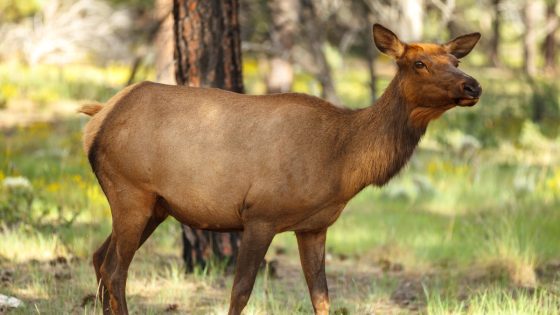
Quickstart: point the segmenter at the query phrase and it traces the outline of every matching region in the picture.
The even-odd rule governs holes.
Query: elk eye
[[[421,61],[416,61],[414,64],[415,68],[420,69],[424,68],[427,66]]]

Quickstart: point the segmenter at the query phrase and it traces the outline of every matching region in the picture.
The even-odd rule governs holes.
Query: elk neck
[[[426,130],[426,126],[414,126],[410,120],[410,109],[414,106],[406,103],[398,73],[381,97],[371,106],[353,113],[351,122],[349,126],[349,140],[347,144],[343,175],[346,191],[349,195],[353,195],[368,185],[372,184],[378,186],[384,185],[406,164]]]

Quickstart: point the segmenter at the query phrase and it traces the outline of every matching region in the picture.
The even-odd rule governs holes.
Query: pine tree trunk
[[[535,25],[538,14],[538,3],[535,1],[526,1],[523,10],[523,18],[525,26],[524,38],[523,42],[524,50],[524,60],[523,69],[526,75],[533,77],[536,73],[537,69],[536,64],[537,49]]]
[[[368,25],[360,32],[363,39],[372,37],[372,30],[371,25],[377,21],[376,12],[372,12],[371,7],[364,1],[360,1],[356,2],[353,2],[352,13],[358,20],[360,25]],[[372,42],[367,42],[365,48],[365,60],[367,64],[369,77],[370,100],[370,104],[374,104],[377,98],[377,78],[375,66],[375,61],[378,55],[377,50]]]
[[[242,66],[240,40],[240,30],[238,16],[238,0],[173,0],[173,10],[175,37],[175,58],[176,62],[175,73],[177,83],[197,87],[215,87],[241,93],[244,91],[242,76]],[[193,229],[183,224],[183,254],[186,265],[188,271],[192,271],[195,266],[205,267],[210,259],[227,260],[231,266],[236,258],[240,239],[240,233],[220,233]]]
[[[492,0],[493,19],[492,24],[492,35],[490,45],[490,61],[494,67],[500,66],[499,49],[499,44],[501,33],[500,31],[501,23],[500,0]]]
[[[173,2],[169,0],[156,0],[155,5],[155,19],[161,22],[155,36],[155,57],[156,81],[165,84],[176,84],[175,80],[174,53],[174,35],[173,6]]]
[[[295,40],[295,35],[298,28],[298,20],[299,4],[298,0],[272,0],[267,4],[269,5],[272,24],[271,35],[273,51],[276,53],[270,60],[270,70],[267,76],[267,93],[280,93],[291,91],[294,76],[294,72],[292,64],[291,55]]]
[[[336,93],[332,77],[332,73],[325,54],[323,50],[323,46],[326,41],[324,29],[320,22],[316,12],[314,4],[311,0],[301,0],[301,8],[300,17],[301,23],[309,49],[315,63],[313,76],[319,81],[322,88],[321,97],[329,101],[337,106],[342,106],[341,102]]]
[[[397,5],[399,14],[397,24],[399,27],[399,37],[405,41],[409,42],[413,42],[421,40],[424,26],[423,20],[425,8],[424,0],[399,0]]]
[[[377,88],[376,86],[377,82],[377,78],[375,66],[375,61],[378,55],[377,51],[372,44],[367,46],[367,58],[366,58],[368,66],[368,70],[370,79],[369,83],[371,99],[371,104],[374,104],[377,99]],[[369,27],[366,34],[371,36]],[[366,38],[368,37],[363,37]]]
[[[546,21],[547,33],[545,38],[544,47],[545,71],[548,73],[554,74],[556,71],[556,33],[558,29],[559,25],[559,19],[556,13],[556,1],[547,1],[546,17]]]

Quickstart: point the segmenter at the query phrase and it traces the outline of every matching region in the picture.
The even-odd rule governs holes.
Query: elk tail
[[[90,116],[93,116],[99,112],[103,107],[103,105],[99,103],[89,103],[85,104],[79,109],[78,110],[79,113],[83,113]]]

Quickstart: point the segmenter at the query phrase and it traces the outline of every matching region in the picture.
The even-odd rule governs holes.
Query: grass
[[[448,299],[444,299],[439,295],[429,296],[427,313],[436,315],[439,314],[497,314],[509,315],[512,314],[533,314],[537,315],[554,314],[558,313],[559,302],[556,293],[546,290],[541,290],[533,293],[510,291],[498,287],[484,290],[473,295],[469,301],[463,301],[458,303],[452,302]]]
[[[329,231],[327,243],[327,268],[333,314],[401,314],[416,313],[439,314],[555,314],[560,304],[558,281],[560,250],[560,139],[524,119],[527,107],[522,96],[524,82],[516,81],[506,87],[488,78],[486,96],[475,109],[452,111],[433,125],[407,168],[386,187],[366,189],[352,200],[340,218]],[[81,130],[87,118],[74,118],[0,130],[0,288],[0,293],[24,299],[25,306],[9,314],[100,314],[94,295],[96,287],[90,256],[110,232],[110,214],[107,203],[91,172],[81,148]],[[232,277],[213,269],[199,270],[191,275],[185,275],[180,257],[179,223],[168,219],[140,250],[131,266],[127,291],[131,312],[139,314],[159,314],[166,311],[200,314],[226,314]],[[261,273],[245,314],[310,314],[311,307],[298,259],[295,238],[290,232],[276,237],[266,259],[278,262],[277,275]],[[91,86],[90,90],[58,85],[64,80],[80,80],[71,67],[52,77],[48,89],[55,99],[93,98],[102,100],[126,80],[126,69],[115,67],[101,70],[85,67],[81,71],[92,71],[89,81],[80,84]],[[12,99],[28,99],[39,83],[22,74],[0,81]],[[358,108],[368,92],[366,84],[355,89],[346,83],[338,86],[342,98]],[[245,66],[249,91],[259,93],[258,66],[248,61]],[[339,81],[365,82],[364,74],[352,68],[336,72]],[[298,75],[296,89],[305,92],[318,88],[304,75]],[[28,186],[5,186],[7,178],[23,177],[29,181]],[[0,65],[0,79],[16,72],[10,65]],[[53,76],[51,68],[33,69],[40,76]],[[487,130],[510,118],[513,126]],[[10,84],[25,87],[15,92],[5,87]],[[503,113],[514,108],[517,112],[509,116]],[[43,105],[52,102],[45,97]]]

